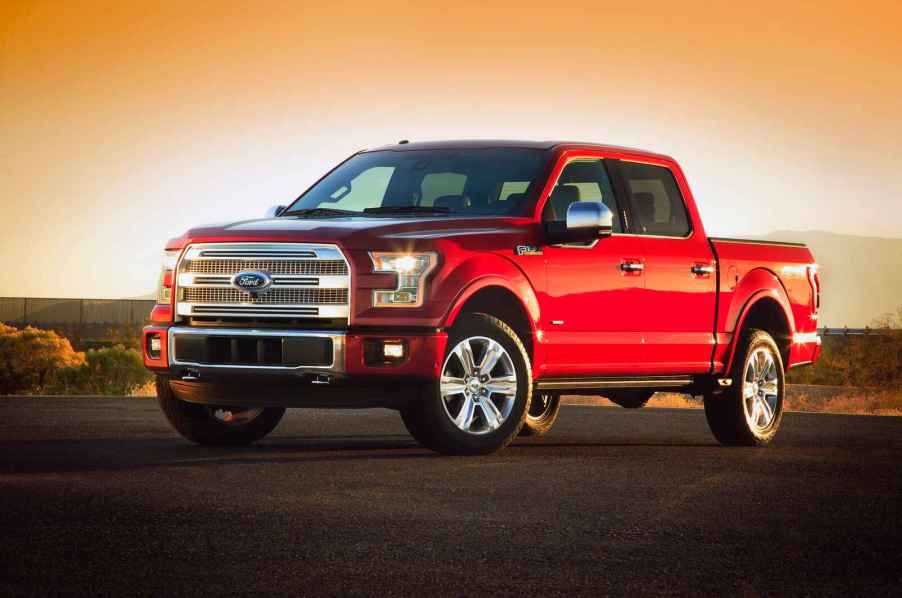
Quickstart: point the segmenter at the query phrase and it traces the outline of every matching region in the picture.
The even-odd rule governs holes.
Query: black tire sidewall
[[[537,416],[533,416],[527,411],[523,426],[520,431],[520,436],[540,436],[545,434],[551,429],[559,415],[561,403],[561,399],[560,395],[551,395],[548,403],[544,411]],[[534,392],[532,399],[534,401],[539,393]]]
[[[166,377],[158,376],[156,380],[157,397],[159,406],[172,427],[186,439],[197,444],[220,445],[243,445],[252,443],[268,435],[279,423],[285,412],[284,407],[267,407],[256,417],[248,423],[240,425],[229,425],[215,419],[211,411],[212,407],[183,401],[174,393]]]

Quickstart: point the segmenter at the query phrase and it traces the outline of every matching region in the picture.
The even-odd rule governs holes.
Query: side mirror
[[[287,206],[281,205],[276,205],[271,207],[266,211],[265,216],[267,218],[272,218],[277,217],[286,210]]]
[[[572,203],[568,206],[565,223],[555,222],[548,223],[547,230],[550,243],[585,242],[612,235],[613,223],[613,213],[605,204],[599,201],[578,201]]]

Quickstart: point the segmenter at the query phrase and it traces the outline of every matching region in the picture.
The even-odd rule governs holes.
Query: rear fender
[[[723,321],[727,327],[732,323],[732,328],[728,328],[724,331],[732,334],[724,362],[724,371],[729,372],[732,367],[747,317],[754,307],[763,300],[769,300],[775,302],[779,307],[784,319],[790,338],[795,330],[795,324],[788,296],[778,277],[772,271],[762,268],[757,268],[746,274],[737,286],[733,289],[730,303],[727,309],[727,315]]]

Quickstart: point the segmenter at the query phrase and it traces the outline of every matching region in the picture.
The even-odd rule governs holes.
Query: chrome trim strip
[[[222,370],[259,370],[289,372],[342,373],[345,369],[345,334],[338,332],[257,329],[194,328],[196,327],[171,327],[168,331],[169,366],[180,366],[196,368],[200,370],[207,368]],[[224,336],[249,336],[275,338],[292,337],[302,337],[331,338],[333,345],[333,359],[331,364],[326,366],[313,366],[309,365],[293,366],[272,366],[228,364],[203,364],[179,361],[175,351],[175,337],[183,335]]]
[[[350,287],[349,275],[270,275],[273,281],[268,289],[284,288],[310,287],[332,289],[341,289]],[[229,275],[180,272],[178,276],[178,287],[213,287],[234,288],[231,283],[233,276]]]
[[[179,302],[176,308],[177,316],[219,316],[223,317],[236,316],[244,316],[249,318],[260,317],[293,317],[344,318],[348,318],[351,309],[346,305],[313,304],[309,305],[265,304],[199,304]]]
[[[306,259],[323,260],[332,260],[345,259],[343,254],[335,245],[312,243],[267,243],[246,242],[242,243],[201,243],[189,245],[184,254],[182,259],[193,260],[256,260],[261,259],[284,260],[302,260]]]
[[[558,379],[538,380],[535,384],[535,389],[546,390],[591,389],[619,389],[642,388],[666,388],[688,386],[693,383],[692,377],[670,377],[668,378],[653,378],[641,379],[637,378],[605,379],[594,378],[580,379]]]

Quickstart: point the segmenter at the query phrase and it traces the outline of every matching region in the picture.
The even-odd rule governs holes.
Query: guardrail
[[[852,336],[871,335],[884,336],[892,333],[892,329],[880,328],[849,328],[824,328],[818,329],[818,333],[824,336]]]

